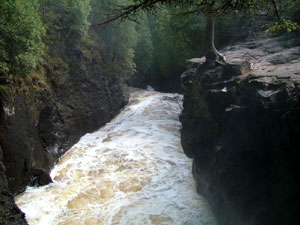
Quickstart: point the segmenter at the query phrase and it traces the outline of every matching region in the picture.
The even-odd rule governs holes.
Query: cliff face
[[[0,210],[0,224],[7,225],[5,224],[16,225],[20,225],[27,224],[24,219],[24,215],[18,208],[14,202],[13,196],[12,195],[8,189],[4,165],[2,164],[3,158],[2,150],[0,147],[0,191],[1,189],[0,202],[1,205]]]
[[[13,194],[21,192],[27,184],[36,184],[41,185],[49,183],[51,180],[48,174],[54,163],[62,154],[84,134],[95,130],[113,118],[128,101],[128,97],[122,85],[118,75],[114,74],[107,75],[100,72],[99,65],[96,60],[87,60],[80,52],[70,51],[72,68],[60,73],[60,78],[54,81],[50,79],[52,78],[58,70],[55,64],[47,68],[46,76],[49,77],[49,82],[46,88],[40,83],[35,84],[40,88],[44,88],[42,91],[35,89],[33,85],[27,89],[16,88],[13,94],[9,94],[1,93],[0,104],[0,143],[3,153],[3,164],[5,168],[9,189]]]
[[[89,1],[77,1],[78,4],[72,5],[69,1],[49,2],[30,4],[32,8],[27,9],[25,1],[2,8],[3,13],[11,9],[18,20],[3,19],[5,33],[1,50],[0,65],[5,65],[0,72],[0,147],[1,151],[0,166],[0,190],[1,194],[0,205],[0,224],[19,224],[26,223],[14,203],[13,197],[24,190],[27,185],[45,185],[52,181],[48,173],[59,157],[85,133],[94,131],[114,117],[128,101],[128,96],[123,86],[122,81],[128,72],[121,69],[126,59],[118,57],[110,57],[109,52],[110,45],[104,42],[106,34],[94,29],[89,29],[88,16],[92,14]],[[28,20],[25,27],[16,28],[21,18],[13,7],[19,8]],[[6,26],[20,31],[8,35],[10,29],[6,30]],[[31,28],[29,22],[36,19],[37,23]],[[35,19],[31,15],[36,15]]]
[[[299,48],[284,49],[273,39],[264,39],[229,48],[224,53],[228,60],[227,65],[203,63],[203,59],[193,59],[188,61],[188,69],[182,76],[182,85],[185,92],[183,113],[180,118],[183,126],[181,131],[183,148],[186,154],[193,159],[193,174],[196,181],[198,192],[204,195],[209,201],[220,225],[266,225],[287,224],[294,225],[298,224],[299,194],[300,189],[297,171],[299,160],[299,152],[300,140],[298,136],[300,132],[300,61]]]

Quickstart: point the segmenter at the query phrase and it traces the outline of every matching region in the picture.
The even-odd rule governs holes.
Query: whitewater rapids
[[[180,124],[178,117],[182,109],[182,96],[177,94],[168,94],[151,91],[133,89],[131,93],[130,102],[116,118],[96,132],[83,136],[78,143],[65,153],[50,174],[55,183],[38,188],[28,187],[25,192],[16,198],[16,203],[26,215],[29,225],[98,225],[102,224],[109,225],[115,224],[134,225],[155,224],[206,225],[216,225],[215,220],[206,201],[197,194],[191,171],[191,160],[184,155],[180,142]]]

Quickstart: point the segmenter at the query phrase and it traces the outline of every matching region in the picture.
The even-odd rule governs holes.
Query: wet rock
[[[33,172],[32,176],[32,180],[31,185],[36,186],[43,186],[53,182],[48,172],[42,169],[37,169],[36,167],[34,170],[33,168],[32,174]]]
[[[122,108],[128,101],[128,95],[121,80],[122,74],[104,71],[103,67],[104,62],[100,55],[100,49],[92,49],[95,53],[86,58],[86,46],[78,41],[64,41],[54,43],[46,43],[47,47],[43,58],[37,66],[36,76],[40,78],[43,84],[35,78],[30,78],[31,74],[24,78],[24,82],[14,79],[1,80],[0,84],[8,85],[1,88],[0,97],[0,143],[3,153],[3,160],[0,168],[3,172],[2,163],[5,167],[5,174],[9,190],[14,196],[23,191],[28,184],[43,185],[51,182],[49,172],[59,157],[78,141],[81,136],[87,133],[92,132],[101,127],[119,113]],[[63,34],[58,34],[58,39]]]
[[[2,185],[3,181],[3,174],[1,174],[0,177],[0,186],[2,191],[0,197],[0,205],[1,203],[0,210],[0,224],[3,225],[26,225],[25,217],[23,213],[18,209],[14,202],[13,196],[10,193],[5,185]]]
[[[18,208],[14,202],[14,200],[13,195],[9,192],[7,184],[7,182],[5,174],[5,168],[2,162],[2,158],[1,157],[2,153],[1,146],[0,147],[0,198],[0,224],[3,225],[23,225],[27,224],[25,220],[24,215]]]
[[[42,170],[43,174],[37,180],[37,184],[47,184],[50,180],[48,174],[54,164],[63,153],[70,147],[79,140],[82,135],[94,131],[110,121],[113,117],[119,113],[122,108],[128,101],[128,94],[120,78],[121,74],[105,74],[101,72],[98,58],[87,59],[80,50],[80,46],[75,46],[71,43],[63,42],[58,45],[49,46],[49,57],[56,59],[60,59],[64,65],[64,69],[54,68],[50,65],[40,65],[45,73],[45,80],[48,86],[48,90],[37,90],[29,85],[26,94],[21,91],[22,88],[16,85],[14,92],[10,95],[0,92],[0,142],[3,152],[3,164],[6,169],[6,174],[9,190],[14,194],[22,192],[26,185],[30,184],[32,180],[36,178],[32,171],[37,168]],[[54,73],[59,73],[60,79],[53,81],[56,76]]]
[[[243,64],[244,60],[240,60],[240,64],[230,62],[226,65],[217,64],[213,65],[202,63],[195,66],[193,71],[190,66],[182,78],[182,85],[185,92],[184,101],[184,109],[180,117],[183,126],[181,130],[181,138],[183,147],[186,154],[193,159],[193,173],[198,192],[205,196],[209,201],[220,225],[282,225],[297,225],[299,220],[298,211],[300,207],[300,188],[297,170],[299,164],[300,128],[300,77],[291,73],[276,75],[249,74],[251,63]],[[257,72],[258,64],[252,72]]]
[[[197,69],[195,68],[191,68],[187,70],[182,74],[181,79],[182,86],[189,86],[193,84],[193,82]]]
[[[233,74],[239,75],[248,73],[249,72],[253,69],[253,63],[252,63],[248,61],[244,61],[240,60],[242,61],[230,62],[230,65],[233,70]]]
[[[1,145],[0,146],[0,162],[3,162],[3,153]]]
[[[205,63],[205,59],[204,57],[202,58],[195,58],[187,60],[186,61],[186,65],[187,69],[194,68],[198,68],[201,64]]]
[[[85,73],[79,69],[68,76],[67,81],[60,86],[53,87],[50,93],[37,93],[33,90],[27,95],[20,94],[16,93],[13,97],[6,97],[0,93],[0,97],[2,104],[0,119],[0,142],[3,152],[3,163],[6,169],[6,174],[10,191],[14,194],[22,192],[25,186],[29,184],[33,178],[40,184],[46,184],[51,181],[47,175],[57,159],[84,134],[96,130],[114,117],[122,108],[128,100],[128,96],[117,76],[113,74],[109,77],[94,71],[92,63],[88,68],[89,76],[87,77]],[[44,174],[36,180],[31,172],[35,167],[43,170]]]
[[[274,65],[283,64],[289,63],[294,60],[299,58],[299,55],[288,55],[278,54],[280,55],[276,55],[269,59],[268,61]]]

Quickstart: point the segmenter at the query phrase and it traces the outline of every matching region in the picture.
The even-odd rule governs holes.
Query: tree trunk
[[[205,48],[205,53],[206,61],[209,62],[213,61],[216,62],[224,63],[226,60],[224,56],[220,53],[219,53],[215,47],[214,40],[215,35],[214,32],[214,18],[211,16],[206,16],[206,29]]]

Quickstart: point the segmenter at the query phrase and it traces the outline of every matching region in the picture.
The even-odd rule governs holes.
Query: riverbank
[[[18,205],[25,213],[29,224],[69,224],[147,224],[186,224],[215,225],[215,220],[205,199],[197,194],[191,172],[191,160],[185,156],[181,147],[179,130],[181,126],[178,117],[182,108],[182,96],[177,94],[170,94],[134,89],[131,94],[130,102],[121,113],[110,122],[96,132],[87,134],[62,157],[51,173],[54,183],[43,187],[35,188],[30,188],[16,199]]]

